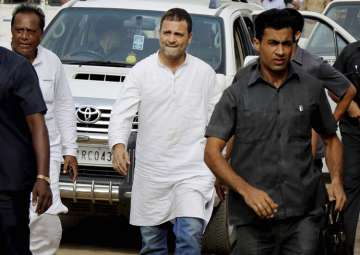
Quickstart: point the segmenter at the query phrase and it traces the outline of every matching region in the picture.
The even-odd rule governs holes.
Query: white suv
[[[150,2],[145,0],[83,0],[69,2],[67,7],[61,10],[48,26],[43,37],[42,45],[56,53],[63,62],[76,104],[76,116],[78,120],[78,144],[79,178],[76,183],[72,183],[66,178],[61,178],[60,183],[61,195],[65,203],[69,206],[72,213],[123,213],[127,216],[134,168],[136,131],[139,123],[137,118],[134,119],[133,130],[129,143],[131,159],[131,170],[128,176],[122,178],[111,166],[111,152],[108,148],[108,126],[112,104],[116,98],[130,68],[137,62],[155,52],[159,49],[158,34],[161,16],[167,10],[174,7],[184,8],[191,14],[193,21],[193,40],[187,51],[204,60],[214,68],[217,74],[217,80],[221,90],[230,85],[236,72],[243,64],[245,57],[254,53],[248,30],[252,10],[262,9],[261,5],[230,1],[222,1],[218,5],[209,0],[155,0]],[[227,255],[233,241],[228,235],[232,232],[227,223],[226,203],[221,203],[215,210],[205,238],[205,250]]]

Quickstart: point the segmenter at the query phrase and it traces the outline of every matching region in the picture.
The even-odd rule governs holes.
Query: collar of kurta
[[[190,61],[190,56],[186,51],[185,60],[178,68],[180,68],[187,65]],[[158,62],[159,66],[166,68],[168,68],[167,66],[162,63],[161,62],[159,56],[159,52],[158,50],[156,54],[157,60],[157,64]]]
[[[263,79],[260,72],[260,62],[259,64],[260,58],[257,62],[250,66],[251,74],[250,72],[250,77],[248,83],[248,85],[249,87],[255,85],[259,83],[264,83],[268,84],[268,82]],[[288,75],[284,83],[285,84],[288,80],[295,79],[293,78],[299,79],[299,75],[294,68],[291,62],[289,62],[289,67]]]

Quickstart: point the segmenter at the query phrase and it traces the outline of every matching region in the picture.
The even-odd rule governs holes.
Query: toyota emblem
[[[101,115],[101,111],[98,109],[94,107],[90,106],[80,106],[76,111],[76,117],[79,122],[86,124],[92,124],[96,122],[100,119]]]

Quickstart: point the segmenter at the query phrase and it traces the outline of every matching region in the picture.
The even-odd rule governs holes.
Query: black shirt
[[[26,121],[26,116],[36,113],[46,113],[46,106],[42,96],[38,81],[37,75],[30,62],[24,58],[4,48],[0,47],[0,191],[12,191],[31,190],[35,181],[37,172],[35,155],[33,150],[31,134]]]
[[[320,81],[309,75],[296,66],[290,65],[288,78],[278,90],[262,79],[258,70],[258,64],[256,63],[240,70],[236,76],[233,84],[225,90],[222,97],[216,106],[206,132],[206,136],[219,138],[227,141],[231,136],[236,135],[231,160],[231,165],[239,175],[252,185],[267,192],[274,201],[280,206],[275,218],[280,219],[303,215],[316,207],[313,202],[314,196],[318,189],[321,173],[314,168],[311,151],[311,127],[321,134],[335,134],[337,127],[324,91]],[[256,218],[256,214],[245,203],[242,197],[233,191],[229,191],[230,222],[237,225],[249,223]]]
[[[339,56],[334,64],[334,67],[347,76],[353,83],[357,88],[357,93],[354,100],[360,107],[360,42],[356,42],[351,44],[344,48],[344,49]],[[356,134],[360,135],[360,125],[358,119],[352,118],[346,113],[340,121],[340,128],[342,133]]]

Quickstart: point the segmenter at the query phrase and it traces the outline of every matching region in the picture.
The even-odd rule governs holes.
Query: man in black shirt
[[[298,45],[298,42],[301,37],[304,25],[304,18],[301,13],[295,10],[296,9],[287,8],[287,10],[293,18],[293,27],[295,34],[295,41],[293,51],[292,62],[303,69],[304,71],[322,81],[326,89],[331,93],[332,97],[337,103],[337,105],[333,114],[336,121],[339,121],[346,111],[356,94],[356,88],[344,75],[329,64],[324,60],[312,54]],[[315,158],[315,164],[321,172],[322,168],[322,159],[324,156],[324,148],[321,139],[319,141],[318,135],[313,131],[312,141],[313,151]]]
[[[327,145],[325,154],[328,162],[332,180],[329,191],[331,197],[336,198],[336,209],[342,210],[346,200],[342,185],[342,146],[336,134],[336,122],[333,116],[321,82],[290,62],[295,37],[291,25],[291,15],[285,10],[273,9],[262,13],[255,19],[256,33],[255,45],[260,55],[259,61],[240,70],[237,74],[233,83],[224,93],[214,111],[206,132],[208,138],[205,153],[205,162],[219,179],[230,187],[229,202],[230,222],[237,227],[238,238],[234,253],[243,255],[262,254],[299,254],[306,255],[317,254],[318,241],[322,214],[310,214],[315,210],[321,210],[322,204],[315,197],[319,190],[321,173],[314,168],[311,150],[311,129],[314,128],[322,137]],[[221,153],[227,141],[233,135],[235,135],[233,151],[230,166]]]
[[[344,146],[344,186],[348,201],[347,205],[344,211],[344,224],[347,243],[347,247],[349,254],[353,254],[356,231],[360,208],[360,121],[359,113],[360,97],[360,42],[355,42],[344,48],[334,64],[334,67],[346,75],[356,86],[358,91],[354,99],[352,111],[347,112],[340,121],[340,129]]]
[[[29,62],[24,58],[5,49],[0,46],[0,254],[13,255],[17,254],[30,255],[29,244],[29,212],[30,194],[32,190],[32,203],[37,205],[36,212],[41,215],[51,204],[52,198],[49,186],[49,144],[47,131],[43,116],[46,111],[46,106],[42,97],[35,71]]]

